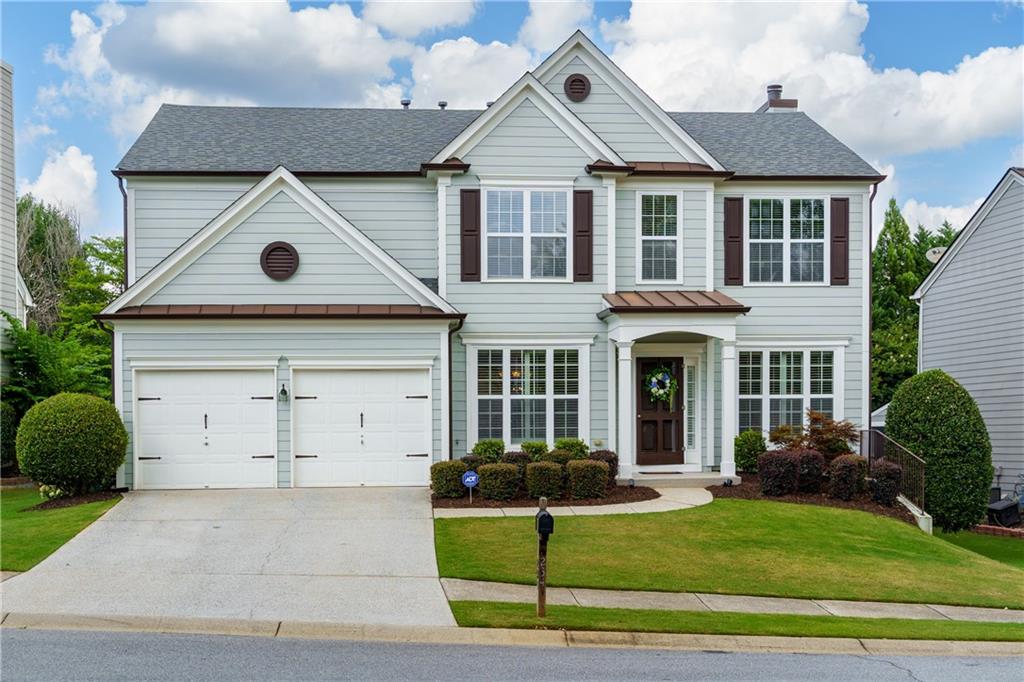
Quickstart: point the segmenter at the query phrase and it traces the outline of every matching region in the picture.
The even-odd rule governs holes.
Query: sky
[[[665,109],[672,111],[750,111],[762,103],[767,83],[783,83],[785,97],[800,99],[800,108],[888,176],[875,198],[876,232],[887,200],[894,196],[911,225],[935,229],[945,220],[962,227],[1009,165],[1024,165],[1024,2],[848,2],[732,3],[566,2],[382,1],[317,3],[285,1],[116,3],[4,2],[0,5],[0,56],[14,68],[17,190],[75,210],[85,235],[121,233],[121,196],[110,172],[161,104],[398,107],[401,97],[412,97],[414,107],[432,107],[446,99],[452,108],[482,108],[580,27]]]

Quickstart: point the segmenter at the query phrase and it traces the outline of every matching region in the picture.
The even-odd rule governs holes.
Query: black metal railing
[[[869,461],[869,467],[874,461],[885,459],[898,465],[902,472],[901,476],[900,493],[920,510],[925,511],[925,481],[926,461],[879,430],[861,430],[861,454]]]

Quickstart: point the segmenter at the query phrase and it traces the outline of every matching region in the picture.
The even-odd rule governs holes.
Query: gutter
[[[450,327],[448,337],[448,403],[448,424],[449,460],[455,459],[454,454],[454,446],[453,409],[454,405],[453,392],[453,360],[452,341],[454,334],[461,330],[464,325],[465,320],[465,316],[463,315],[454,327]]]
[[[123,201],[122,213],[123,225],[123,288],[127,291],[128,285],[128,224],[128,199],[124,184],[124,178],[115,172],[114,173],[118,180],[118,185]]]

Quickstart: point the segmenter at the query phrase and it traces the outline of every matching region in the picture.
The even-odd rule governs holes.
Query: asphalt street
[[[274,638],[6,629],[0,631],[0,677],[5,682],[28,680],[321,680],[594,680],[816,680],[891,680],[906,681],[1023,679],[1024,658],[901,657],[789,654],[750,654],[619,649],[550,648],[459,646],[306,640]]]

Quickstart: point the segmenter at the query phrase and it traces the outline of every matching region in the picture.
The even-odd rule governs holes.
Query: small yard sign
[[[472,494],[473,488],[477,486],[479,482],[479,475],[474,471],[466,471],[461,478],[463,484],[469,489],[470,499],[470,504],[472,504]]]

